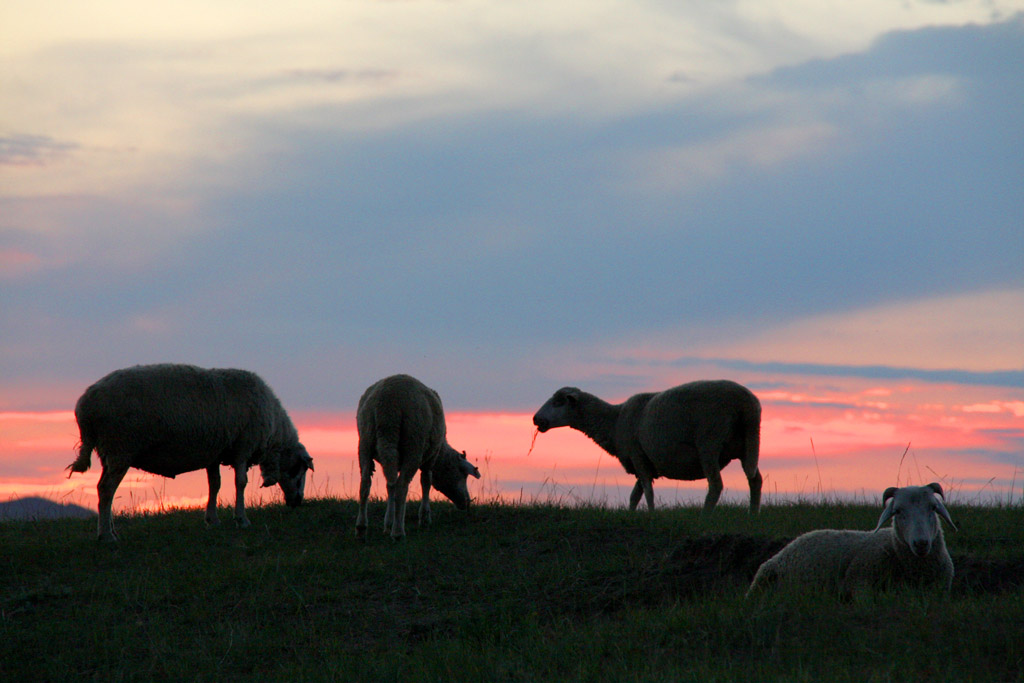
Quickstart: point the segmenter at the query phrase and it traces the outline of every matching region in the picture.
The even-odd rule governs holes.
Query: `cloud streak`
[[[16,134],[5,137],[0,137],[0,165],[21,166],[43,166],[53,160],[62,158],[79,147],[76,143],[58,141],[48,136],[25,134]]]
[[[1024,389],[1024,370],[1014,370],[983,372],[950,369],[934,370],[913,367],[836,365],[808,363],[762,362],[731,358],[680,357],[662,362],[668,366],[680,368],[713,365],[728,370],[783,375],[807,375],[827,377],[851,377],[868,379],[901,380],[905,379],[918,380],[934,383],[943,383],[1014,388]],[[626,367],[632,361],[619,361]]]

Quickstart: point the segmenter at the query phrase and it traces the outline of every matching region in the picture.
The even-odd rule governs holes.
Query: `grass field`
[[[381,533],[383,502],[372,505],[373,524],[366,544],[354,539],[355,502],[319,498],[294,511],[275,504],[250,510],[253,528],[237,531],[224,508],[220,528],[206,529],[199,510],[118,517],[119,544],[97,544],[93,520],[0,523],[0,680],[532,681],[545,680],[643,681],[818,680],[1024,681],[1024,509],[1018,506],[950,507],[961,531],[945,535],[958,572],[951,596],[911,593],[860,596],[849,602],[794,594],[747,602],[742,595],[757,566],[797,533],[818,527],[874,528],[878,505],[804,504],[768,506],[753,518],[741,507],[722,506],[703,522],[695,507],[635,513],[616,508],[486,504],[461,514],[448,504],[436,504],[431,529],[416,529],[414,505],[410,505],[409,536],[397,545]]]

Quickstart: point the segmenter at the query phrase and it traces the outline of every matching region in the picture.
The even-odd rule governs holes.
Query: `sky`
[[[559,387],[572,384],[612,402],[700,378],[731,378],[749,386],[763,402],[762,464],[768,501],[815,495],[876,497],[890,484],[940,482],[960,501],[1022,499],[1024,490],[1024,0],[683,2],[416,0],[275,3],[181,2],[157,11],[137,3],[37,0],[0,6],[0,498],[39,494],[92,506],[97,470],[65,479],[77,439],[73,403],[88,385],[114,369],[153,361],[251,369],[265,378],[290,412],[317,465],[312,494],[352,497],[356,480],[354,409],[361,392],[380,377],[406,371],[441,392],[448,415],[449,440],[482,467],[475,496],[622,504],[632,483],[615,461],[580,433],[556,429],[533,440],[532,413]],[[202,473],[169,480],[133,473],[119,491],[122,507],[199,504],[206,492]],[[700,500],[706,485],[660,481],[654,489],[664,503]],[[736,463],[725,470],[726,500],[743,502],[746,482]]]

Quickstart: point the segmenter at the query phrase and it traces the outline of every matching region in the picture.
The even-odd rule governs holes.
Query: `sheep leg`
[[[235,491],[236,495],[234,516],[236,524],[238,528],[248,528],[250,523],[245,514],[244,498],[245,488],[248,482],[247,473],[247,468],[245,464],[234,464],[235,474]]]
[[[107,461],[103,462],[103,470],[97,485],[98,503],[98,540],[103,541],[117,541],[117,536],[113,528],[112,517],[112,502],[117,488],[128,470],[128,465],[119,466],[115,464],[108,467],[106,462],[116,459],[108,457]],[[131,459],[126,457],[126,461]]]
[[[639,457],[635,455],[632,459],[632,463],[635,469],[637,478],[637,486],[641,487],[649,510],[654,510],[653,483],[654,474],[648,463],[646,456],[641,454]],[[639,503],[639,497],[635,487],[630,499],[632,504],[635,495],[637,498],[636,502]],[[631,509],[636,509],[634,505]]]
[[[391,535],[393,539],[399,540],[405,536],[405,512],[408,489],[410,484],[418,469],[416,460],[411,458],[403,463],[399,474],[395,482],[393,489],[394,507],[393,512],[394,516]]]
[[[721,475],[718,469],[707,471],[708,491],[705,500],[703,510],[703,514],[710,513],[716,505],[719,499],[724,487]]]
[[[629,501],[630,507],[628,508],[632,511],[635,511],[644,492],[644,487],[640,480],[638,479],[630,495]]]
[[[419,525],[421,528],[429,525],[432,521],[429,500],[429,494],[432,483],[432,473],[430,469],[424,468],[420,474],[420,479],[422,494],[421,502],[419,510]]]
[[[755,469],[754,474],[748,476],[748,481],[750,489],[750,512],[754,513],[758,512],[760,503],[763,479],[758,469]]]
[[[382,467],[386,482],[387,503],[384,521],[384,532],[388,533],[394,530],[396,516],[395,512],[396,500],[396,487],[398,483],[399,475],[397,468],[397,454],[395,458],[381,459]]]
[[[357,538],[365,538],[368,524],[367,505],[371,486],[373,469],[372,460],[369,467],[361,467],[361,479],[359,493],[359,509],[356,522],[356,534]]]
[[[381,463],[386,482],[387,499],[387,503],[384,521],[384,533],[393,533],[398,523],[396,514],[397,492],[399,483],[400,475],[397,468],[397,453],[392,457],[381,457]]]
[[[395,483],[389,496],[389,512],[393,514],[391,530],[391,535],[394,540],[401,540],[405,535],[405,525],[404,527],[406,500],[408,491],[409,481],[400,476]]]
[[[219,463],[214,463],[207,468],[207,473],[209,488],[209,496],[205,514],[205,520],[208,525],[219,525],[219,520],[217,513],[217,498],[221,483],[221,478],[219,468]]]
[[[365,538],[368,525],[367,505],[371,488],[372,478],[375,467],[373,457],[373,447],[369,440],[360,436],[358,451],[360,469],[359,508],[357,516],[355,533],[357,538]]]
[[[389,533],[393,527],[395,500],[394,491],[395,483],[388,483],[386,486],[387,498],[387,502],[384,520],[384,532]]]

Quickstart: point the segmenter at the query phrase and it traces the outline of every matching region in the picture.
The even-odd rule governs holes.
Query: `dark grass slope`
[[[823,526],[871,529],[878,516],[874,505],[771,505],[754,518],[741,508],[723,506],[705,521],[691,508],[638,513],[600,508],[486,505],[465,514],[438,504],[433,529],[418,530],[411,505],[406,540],[396,545],[380,531],[383,503],[373,505],[369,541],[360,544],[352,533],[357,506],[351,501],[315,500],[296,511],[273,505],[252,510],[253,529],[234,530],[224,509],[222,528],[204,529],[200,510],[118,518],[120,544],[97,544],[94,520],[11,522],[0,526],[0,679],[7,680],[617,680],[1021,680],[1024,672],[1024,510],[1017,508],[951,508],[962,532],[946,534],[958,574],[949,598],[917,593],[866,596],[847,603],[798,595],[745,602],[743,594],[758,565],[799,532]]]

